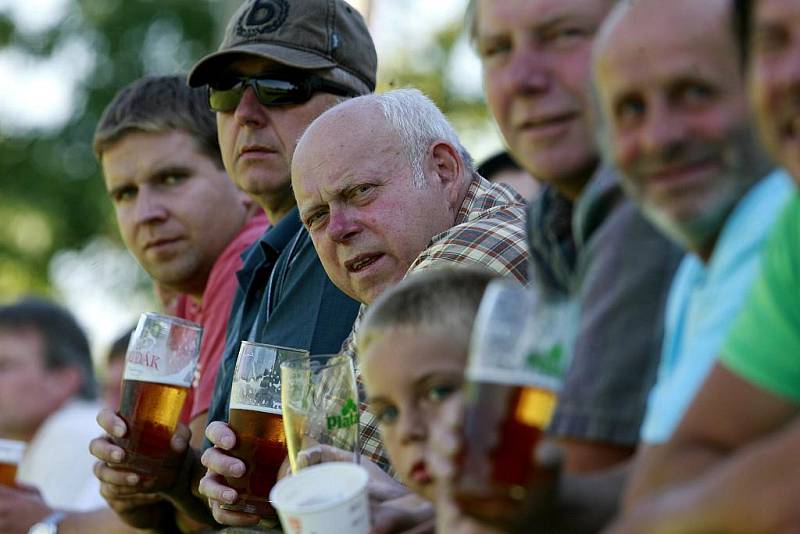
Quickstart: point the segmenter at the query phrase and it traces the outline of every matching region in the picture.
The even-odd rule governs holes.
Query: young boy
[[[486,286],[496,277],[492,273],[469,269],[443,269],[425,271],[411,276],[379,297],[370,307],[364,319],[358,338],[361,372],[365,382],[371,409],[379,421],[380,431],[394,468],[403,482],[416,493],[431,501],[435,500],[435,484],[426,464],[426,452],[432,428],[436,426],[442,404],[447,397],[460,389],[464,381],[464,372],[473,323]]]

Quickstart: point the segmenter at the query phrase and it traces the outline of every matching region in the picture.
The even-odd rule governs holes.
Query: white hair
[[[467,172],[471,175],[474,171],[473,159],[460,141],[454,129],[442,112],[427,96],[417,89],[405,88],[360,98],[375,99],[388,123],[398,135],[409,162],[415,186],[421,188],[426,184],[422,166],[427,153],[432,143],[443,140],[455,147],[458,152]]]

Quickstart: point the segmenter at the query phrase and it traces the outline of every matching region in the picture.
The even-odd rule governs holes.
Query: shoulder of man
[[[269,222],[264,214],[260,213],[247,221],[240,230],[218,256],[211,271],[204,293],[203,301],[206,302],[209,297],[213,298],[219,288],[228,285],[234,278],[237,272],[244,266],[246,258],[253,254],[253,247],[270,227]]]
[[[449,265],[476,265],[493,271],[503,276],[512,276],[522,283],[528,283],[528,250],[525,221],[527,205],[519,201],[519,197],[503,187],[497,187],[481,178],[478,183],[473,183],[460,213],[461,222],[432,238],[431,243],[414,261],[408,272]]]

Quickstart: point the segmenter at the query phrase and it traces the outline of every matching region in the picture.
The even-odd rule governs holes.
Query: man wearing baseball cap
[[[235,183],[261,206],[274,226],[243,255],[244,266],[238,274],[239,285],[231,312],[223,355],[209,412],[209,421],[225,421],[233,371],[240,342],[246,340],[305,349],[313,353],[336,353],[349,333],[359,305],[334,287],[323,270],[309,237],[300,223],[290,180],[290,162],[298,139],[310,122],[327,109],[345,99],[374,91],[377,61],[374,45],[361,15],[343,0],[248,0],[232,15],[219,50],[201,59],[189,73],[188,84],[208,87],[210,109],[216,112],[219,142],[225,169]],[[95,471],[102,484],[102,493],[124,520],[139,528],[158,527],[158,519],[137,496],[156,491],[192,517],[211,523],[209,505],[216,520],[227,524],[254,524],[259,517],[220,509],[220,497],[228,503],[237,498],[221,477],[209,475],[203,479],[203,494],[216,496],[208,501],[199,496],[198,484],[206,469],[200,463],[200,452],[187,447],[188,429],[181,427],[173,438],[173,446],[185,459],[175,482],[164,479],[144,484],[116,466],[125,453],[108,438],[97,438],[90,448],[100,462]],[[202,462],[215,461],[233,469],[217,469],[236,476],[243,463],[225,453],[235,445],[235,435],[225,423],[215,423],[206,433],[219,447],[207,449]],[[124,422],[111,411],[103,411],[97,419],[108,433],[118,437],[126,433]]]

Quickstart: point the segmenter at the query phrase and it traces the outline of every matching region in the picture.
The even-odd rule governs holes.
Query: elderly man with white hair
[[[376,95],[367,95],[336,106],[314,121],[299,141],[292,167],[292,182],[302,222],[309,231],[327,274],[342,291],[364,304],[370,304],[379,293],[403,278],[408,271],[443,263],[475,264],[525,283],[527,251],[524,236],[524,200],[507,187],[489,183],[474,171],[471,158],[440,110],[417,89],[404,89]]]
[[[528,253],[525,237],[525,201],[507,185],[490,183],[475,172],[471,158],[442,112],[417,89],[402,89],[379,94],[361,96],[333,107],[315,120],[300,139],[292,162],[292,182],[303,225],[307,228],[327,274],[344,293],[366,305],[413,270],[457,264],[482,267],[526,285]],[[366,411],[362,416],[362,448],[365,455],[383,465],[386,461],[373,417]]]

